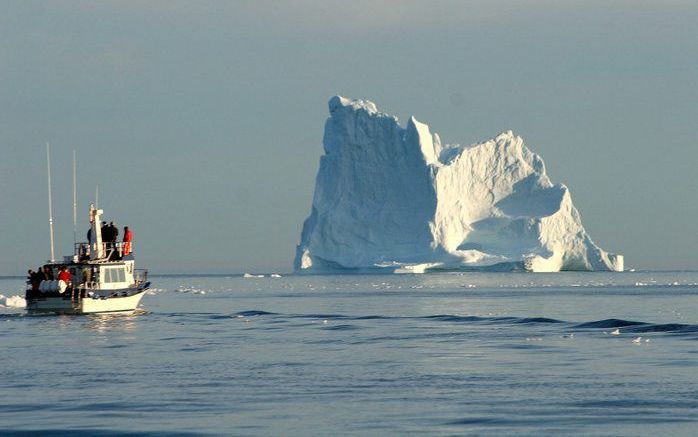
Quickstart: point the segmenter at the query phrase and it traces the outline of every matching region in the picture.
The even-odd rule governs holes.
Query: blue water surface
[[[143,299],[141,312],[131,316],[28,316],[8,298],[22,293],[23,279],[0,278],[0,346],[0,434],[29,435],[39,431],[68,435],[148,434],[309,435],[658,435],[695,435],[698,429],[698,272],[637,272],[631,273],[490,274],[486,273],[407,275],[242,277],[236,276],[153,277],[153,290]]]

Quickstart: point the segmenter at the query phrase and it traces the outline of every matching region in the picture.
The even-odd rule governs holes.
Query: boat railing
[[[143,283],[147,282],[148,278],[148,270],[146,269],[134,269],[134,279],[137,284]]]
[[[103,259],[113,259],[114,257],[123,258],[123,256],[133,253],[134,243],[132,242],[102,242],[102,252],[104,255]],[[74,250],[74,255],[78,261],[90,259],[91,252],[97,249],[96,243],[78,242],[80,243],[75,243]]]

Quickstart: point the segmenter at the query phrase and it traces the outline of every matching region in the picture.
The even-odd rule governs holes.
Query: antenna
[[[77,244],[77,203],[76,199],[77,195],[76,180],[76,151],[77,150],[73,149],[73,219],[74,241],[74,245]]]
[[[96,185],[95,194],[95,208],[98,209],[99,209],[99,185]]]
[[[50,262],[53,263],[55,262],[54,246],[54,231],[53,224],[52,205],[51,182],[51,176],[50,153],[50,146],[48,142],[46,144],[47,155],[48,191],[49,222],[50,234],[50,253],[51,255]]]

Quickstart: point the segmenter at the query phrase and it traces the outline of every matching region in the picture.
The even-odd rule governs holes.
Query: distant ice
[[[262,274],[257,275],[248,273],[244,273],[243,276],[243,278],[251,279],[252,278],[263,278],[266,276]]]

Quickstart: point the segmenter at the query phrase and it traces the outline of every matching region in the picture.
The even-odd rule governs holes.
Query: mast
[[[95,192],[95,208],[99,209],[99,185],[96,185]]]
[[[74,246],[77,242],[77,203],[76,199],[77,195],[76,182],[76,151],[77,150],[73,149],[73,220],[74,242]]]
[[[53,225],[52,204],[51,181],[50,149],[49,143],[47,141],[46,146],[47,155],[48,193],[49,222],[50,236],[50,262],[53,263],[55,262],[54,244],[54,230]]]

